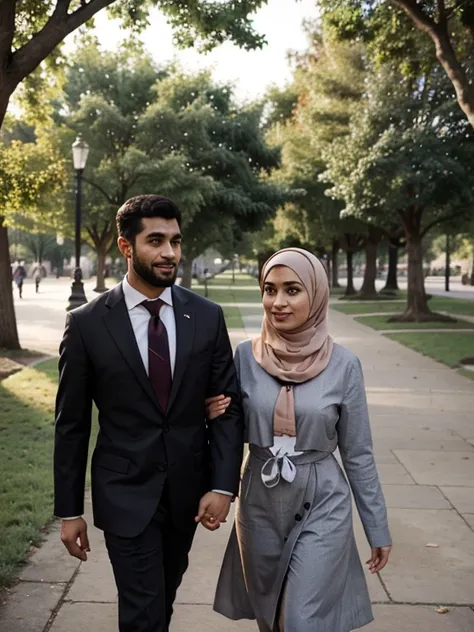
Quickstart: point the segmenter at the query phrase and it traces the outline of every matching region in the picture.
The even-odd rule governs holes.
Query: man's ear
[[[118,247],[123,256],[128,259],[131,258],[132,254],[132,247],[129,241],[123,237],[121,236],[120,236],[117,241]]]

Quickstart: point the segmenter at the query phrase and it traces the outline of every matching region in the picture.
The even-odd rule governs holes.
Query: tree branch
[[[426,236],[426,235],[434,226],[442,224],[461,217],[466,214],[466,208],[457,212],[447,216],[443,218],[439,218],[429,223],[420,233],[422,238]]]
[[[444,22],[442,12],[440,16],[440,23],[438,24],[427,15],[415,0],[391,0],[393,4],[404,10],[418,28],[429,36],[435,44],[436,56],[451,81],[456,93],[457,100],[461,108],[473,128],[474,126],[474,88],[470,83],[465,69],[459,60],[450,38],[448,18],[444,2],[438,0],[438,6],[444,10]]]
[[[407,13],[412,20],[419,29],[431,35],[436,33],[437,23],[429,17],[415,0],[390,0],[397,6]]]
[[[108,193],[99,185],[93,181],[83,176],[83,181],[95,188],[102,194],[111,205],[116,205],[116,200],[110,197]]]
[[[0,4],[0,64],[3,64],[5,70],[10,60],[12,45],[15,29],[15,22],[16,0],[3,0]]]
[[[67,13],[71,0],[58,0],[54,11],[50,18],[43,28],[31,38],[29,42],[15,52],[12,57],[12,61],[9,68],[9,74],[14,85],[15,86],[38,67],[38,66],[64,39],[68,35],[84,24],[102,9],[112,4],[116,0],[91,0],[85,4],[71,14]]]
[[[446,29],[448,20],[447,12],[444,0],[437,0],[438,14],[438,22],[440,26],[444,29]]]

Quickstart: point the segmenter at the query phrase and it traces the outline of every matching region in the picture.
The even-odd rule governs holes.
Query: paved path
[[[391,562],[380,577],[368,577],[376,620],[365,629],[371,632],[472,632],[474,627],[474,384],[448,368],[399,345],[340,313],[330,312],[330,328],[335,339],[358,354],[363,364],[370,407],[376,458],[388,505],[394,548]],[[0,615],[0,632],[116,632],[116,595],[101,533],[91,527],[92,553],[88,562],[79,566],[60,546],[56,526],[46,542],[22,574],[20,583]],[[254,622],[229,622],[212,612],[211,604],[220,563],[231,524],[212,534],[199,528],[191,558],[191,567],[180,590],[171,632],[212,632],[216,631],[257,632]],[[62,324],[64,315],[58,305],[37,317],[36,324],[44,319],[44,340],[36,340],[35,347],[59,339],[61,333],[49,325],[49,317]],[[232,332],[233,343],[258,333],[261,312],[244,312],[245,329]],[[19,310],[20,329],[25,335],[35,330],[20,315],[28,311],[26,300],[35,308],[34,299],[27,298]],[[356,520],[357,537],[362,558],[367,560],[368,546]],[[448,606],[449,613],[437,614],[437,606]]]
[[[448,298],[456,298],[470,300],[474,300],[474,286],[463,286],[460,281],[460,277],[453,277],[450,282],[450,291],[446,293],[444,277],[434,277],[432,276],[425,279],[425,286],[427,293]],[[402,290],[407,290],[407,279],[402,277],[398,281],[399,288]],[[380,280],[376,279],[376,287],[377,291],[381,290],[385,285],[385,280]],[[362,284],[362,277],[356,277],[353,282],[357,290]],[[346,281],[343,277],[340,284],[345,285]]]

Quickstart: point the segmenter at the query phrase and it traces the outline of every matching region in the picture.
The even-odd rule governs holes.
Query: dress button
[[[166,463],[158,463],[157,466],[157,470],[160,472],[165,472],[167,471],[167,467]]]
[[[307,510],[309,510],[311,506],[312,505],[308,502],[307,501],[304,505],[304,509]]]
[[[296,514],[295,516],[295,520],[298,522],[302,520],[302,516],[300,514]]]

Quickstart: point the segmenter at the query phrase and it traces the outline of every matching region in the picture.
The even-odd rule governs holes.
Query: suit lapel
[[[179,287],[174,286],[172,290],[173,294],[173,304],[176,326],[176,359],[171,391],[168,404],[168,411],[171,409],[179,390],[188,362],[192,349],[194,336],[195,324],[195,316],[194,312],[190,307],[184,292]]]
[[[104,317],[105,324],[126,362],[146,393],[154,403],[157,409],[161,414],[161,410],[157,402],[156,397],[142,361],[125,302],[123,294],[122,285],[120,284],[111,290],[107,299],[106,304],[109,310]]]

